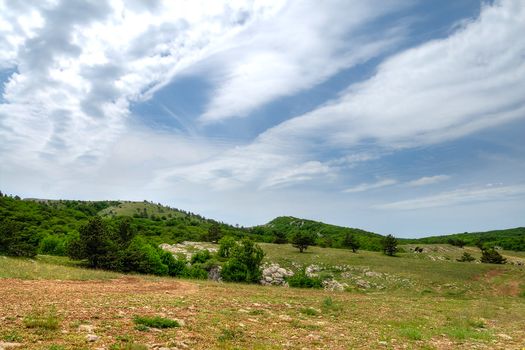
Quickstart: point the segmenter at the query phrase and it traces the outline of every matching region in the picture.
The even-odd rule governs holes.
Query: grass
[[[178,321],[157,316],[153,317],[136,316],[133,320],[137,326],[142,326],[161,329],[168,328],[181,327]],[[144,330],[143,328],[138,330]]]
[[[384,285],[384,289],[374,288],[360,292],[354,288],[342,292],[197,281],[188,281],[147,276],[129,276],[114,279],[102,278],[106,272],[82,269],[61,258],[38,257],[34,262],[22,259],[0,260],[0,269],[6,277],[14,279],[0,285],[0,340],[22,342],[22,348],[30,350],[48,349],[52,346],[62,346],[66,349],[86,349],[85,333],[78,331],[78,325],[85,323],[92,325],[100,338],[95,347],[117,350],[127,349],[136,350],[152,348],[155,343],[168,348],[215,349],[388,348],[443,348],[466,349],[516,348],[524,344],[525,304],[520,296],[525,278],[525,269],[517,267],[459,263],[454,261],[434,261],[408,252],[393,259],[374,252],[352,253],[344,250],[313,248],[302,254],[289,246],[265,244],[266,258],[289,268],[294,260],[302,264],[321,264],[338,279],[343,277],[333,266],[349,265],[348,273],[353,277]],[[25,327],[26,320],[44,319],[52,308],[59,327],[52,331]],[[30,276],[37,270],[57,269],[46,278],[32,275],[37,281],[15,279],[18,275]],[[69,269],[70,273],[96,274],[84,280],[66,281],[64,269]],[[183,327],[161,328],[165,320],[179,322]],[[403,279],[411,280],[410,287],[403,287]],[[454,252],[449,250],[433,254],[448,254],[453,257]],[[41,312],[35,312],[33,305],[39,305]],[[380,273],[369,276],[365,272]],[[508,286],[517,286],[515,292]],[[498,335],[508,335],[511,340]]]
[[[52,331],[59,329],[60,322],[57,316],[55,308],[52,308],[46,311],[35,311],[23,318],[23,323],[26,328],[30,328],[39,330]]]
[[[62,257],[38,256],[34,259],[19,258],[15,258],[0,256],[0,278],[13,278],[31,280],[99,280],[107,280],[120,277],[122,274],[106,271],[89,269],[85,269],[71,262],[68,258]]]

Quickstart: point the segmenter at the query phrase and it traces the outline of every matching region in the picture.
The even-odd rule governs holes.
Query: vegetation
[[[168,328],[181,327],[178,321],[161,317],[159,316],[151,317],[139,316],[135,316],[133,320],[136,325],[142,325],[148,327],[160,329]]]
[[[486,248],[500,247],[507,250],[521,251],[525,251],[525,227],[519,227],[510,229],[481,232],[464,233],[440,236],[436,236],[417,239],[406,239],[402,240],[403,243],[424,244],[441,244],[446,243],[458,246],[475,246],[479,245]]]
[[[392,235],[390,234],[386,236],[385,236],[382,242],[382,246],[384,254],[391,256],[395,255],[398,249],[397,247],[398,243],[396,238]]]
[[[260,266],[264,257],[264,253],[262,249],[252,241],[248,239],[243,239],[242,241],[236,242],[234,246],[229,246],[227,255],[228,259],[224,265],[221,272],[221,276],[223,280],[233,282],[239,282],[258,283],[261,278]],[[220,251],[226,251],[225,245],[230,245],[231,241],[227,240],[222,240]]]
[[[292,245],[299,250],[301,254],[304,251],[310,246],[315,244],[315,239],[312,233],[300,231],[296,231],[293,235],[291,239]]]
[[[358,241],[355,237],[354,234],[347,232],[349,233],[346,233],[342,242],[342,246],[345,248],[351,249],[355,254],[357,251],[360,247],[360,245]]]
[[[290,287],[303,288],[322,288],[322,281],[320,278],[307,276],[307,275],[304,269],[294,274],[293,276],[286,279]]]
[[[482,263],[501,264],[505,264],[507,259],[503,257],[499,252],[494,249],[483,249],[482,252],[482,256],[480,260]]]
[[[91,269],[80,269],[66,257],[37,257],[33,263],[30,259],[0,257],[0,273],[3,277],[36,276],[40,281],[24,281],[12,279],[7,283],[0,283],[0,308],[4,318],[0,319],[0,341],[21,342],[20,348],[31,350],[46,349],[56,346],[66,349],[81,349],[103,347],[109,349],[132,349],[151,348],[153,344],[168,348],[216,349],[220,348],[263,349],[268,347],[268,335],[271,328],[271,346],[295,348],[363,348],[396,348],[403,345],[409,348],[445,348],[466,349],[517,348],[524,343],[525,304],[521,296],[525,272],[520,266],[460,263],[456,261],[466,250],[478,259],[482,252],[468,247],[463,249],[446,244],[437,246],[418,244],[425,252],[415,254],[405,247],[395,260],[379,252],[361,251],[357,255],[346,249],[308,247],[308,254],[301,254],[290,244],[281,245],[260,243],[266,254],[263,260],[274,261],[287,268],[317,264],[330,273],[350,287],[340,292],[331,292],[316,288],[267,288],[246,284],[175,280],[169,278],[135,275],[122,278],[117,274]],[[24,320],[30,315],[44,315],[55,305],[59,327],[57,331],[25,327]],[[177,321],[181,327],[149,329],[158,327],[137,324],[134,320],[136,316],[152,318],[156,316]],[[101,338],[93,344],[86,343],[86,333],[78,329],[80,324],[93,325],[94,333]],[[357,289],[352,281],[360,279],[381,284],[384,288]],[[92,281],[66,282],[82,272],[91,275]],[[525,254],[506,251],[497,251],[509,259],[525,258]],[[33,271],[45,271],[54,266],[53,275],[35,276]],[[448,255],[450,260],[429,260],[432,254]],[[381,273],[381,277],[367,277],[368,272]],[[110,281],[101,273],[114,275]],[[348,270],[337,273],[342,267]]]
[[[470,253],[466,252],[465,251],[461,257],[462,258],[457,259],[457,261],[462,262],[471,262],[476,260]]]

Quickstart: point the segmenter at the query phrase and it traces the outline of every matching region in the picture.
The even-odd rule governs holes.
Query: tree
[[[471,262],[475,260],[475,258],[469,253],[468,252],[464,252],[462,256],[458,259],[455,259],[459,262]]]
[[[230,250],[229,255],[230,256],[229,260],[225,263],[221,272],[221,276],[225,281],[257,283],[261,278],[261,274],[260,267],[265,254],[259,246],[249,239],[244,239],[238,243]]]
[[[293,247],[298,248],[300,252],[301,253],[309,247],[307,246],[313,245],[315,244],[315,240],[312,234],[300,231],[296,231],[293,235],[291,240]]]
[[[396,253],[397,249],[397,244],[398,244],[397,240],[393,235],[389,234],[390,235],[385,236],[382,242],[383,253],[389,256],[393,256]]]
[[[498,252],[493,248],[489,249],[483,249],[482,252],[482,256],[480,260],[483,263],[501,264],[505,264],[507,260],[506,258],[505,258]]]
[[[220,246],[218,252],[218,256],[224,258],[229,258],[232,251],[237,244],[235,238],[231,236],[226,236],[222,238],[219,241]]]
[[[342,244],[343,247],[350,249],[351,249],[355,254],[360,247],[360,245],[359,243],[353,234],[348,232],[349,233],[346,233],[343,239]]]
[[[37,252],[37,243],[34,236],[29,232],[24,227],[21,223],[7,219],[0,221],[0,254],[4,254],[9,256],[30,257],[34,257]]]
[[[283,231],[277,230],[275,230],[271,233],[273,233],[273,243],[278,244],[283,244],[288,243],[288,240],[285,233]]]
[[[208,235],[207,237],[209,242],[218,242],[221,237],[221,230],[220,226],[216,223],[213,223],[208,230]]]

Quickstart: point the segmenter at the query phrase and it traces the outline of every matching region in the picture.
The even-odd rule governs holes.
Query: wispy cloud
[[[215,81],[216,87],[206,111],[200,118],[205,124],[231,118],[245,117],[252,111],[266,103],[283,96],[289,96],[318,84],[339,71],[363,62],[383,53],[402,38],[404,33],[398,27],[392,26],[378,35],[373,31],[362,31],[366,26],[370,27],[373,21],[395,11],[406,5],[407,1],[397,0],[386,3],[374,0],[368,1],[329,0],[321,2],[289,2],[276,15],[254,23],[246,30],[233,37],[231,45],[214,56],[209,70]]]
[[[6,83],[0,110],[0,132],[6,136],[5,142],[13,152],[23,149],[26,154],[17,154],[12,158],[35,162],[42,158],[53,159],[61,163],[103,157],[109,147],[126,129],[130,103],[150,97],[155,88],[167,83],[179,72],[208,56],[227,38],[262,17],[268,16],[283,5],[277,2],[270,4],[254,4],[250,1],[240,1],[229,4],[211,1],[205,5],[193,4],[183,1],[157,2],[142,6],[139,2],[103,1],[96,2],[72,1],[34,2],[30,3],[0,2],[0,69],[9,68],[14,72]]]
[[[433,176],[427,176],[407,182],[408,187],[409,186],[423,186],[430,185],[445,181],[451,178],[450,177],[449,175],[435,175]]]
[[[381,188],[393,185],[398,183],[398,181],[393,179],[386,179],[373,183],[364,183],[344,190],[343,192],[348,193],[354,193],[367,191],[369,190]]]
[[[514,185],[510,186],[491,187],[481,188],[471,188],[439,193],[435,195],[427,196],[406,200],[393,202],[376,206],[377,209],[400,210],[415,210],[435,207],[452,206],[474,202],[486,202],[522,198],[525,196],[525,185]]]

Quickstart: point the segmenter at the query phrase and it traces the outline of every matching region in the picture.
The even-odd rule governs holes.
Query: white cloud
[[[254,4],[250,1],[237,1],[226,4],[214,1],[199,3],[180,1],[140,3],[115,0],[90,2],[64,0],[23,4],[11,1],[0,1],[0,69],[11,69],[15,71],[6,83],[0,110],[0,132],[15,161],[22,158],[24,162],[53,159],[60,164],[97,159],[104,156],[109,146],[125,131],[130,103],[146,98],[180,71],[207,56],[226,39],[259,18],[270,15],[279,4]]]
[[[445,192],[435,195],[400,201],[375,206],[379,209],[398,210],[413,210],[437,207],[453,206],[475,202],[485,202],[506,200],[518,198],[523,198],[525,195],[525,185],[514,185],[510,186],[506,186],[482,188],[477,188],[463,189]]]
[[[407,182],[408,187],[409,186],[424,186],[434,184],[448,180],[451,177],[448,175],[436,175],[434,176],[427,176]]]
[[[392,27],[378,35],[372,31],[363,32],[364,28],[378,18],[401,8],[406,1],[365,1],[332,0],[320,2],[289,2],[274,17],[261,19],[246,30],[233,37],[228,48],[219,52],[212,60],[210,74],[215,77],[216,87],[206,111],[201,117],[201,121],[205,123],[215,122],[230,118],[243,117],[262,105],[280,97],[289,96],[318,84],[339,71],[365,61],[384,52],[400,39],[400,28]]]
[[[343,192],[348,193],[354,193],[367,191],[369,190],[381,188],[393,185],[398,183],[398,181],[393,179],[385,179],[374,183],[365,183],[357,185],[357,186],[345,189]]]
[[[258,141],[269,143],[284,139],[301,144],[306,140],[314,147],[353,147],[366,140],[382,146],[397,148],[439,142],[460,136],[513,119],[525,117],[525,101],[523,93],[525,89],[525,41],[522,34],[525,30],[525,10],[520,1],[507,0],[483,9],[479,18],[445,39],[432,41],[394,56],[380,65],[375,76],[365,82],[351,86],[339,99],[302,116],[289,120],[269,130],[260,137]]]

